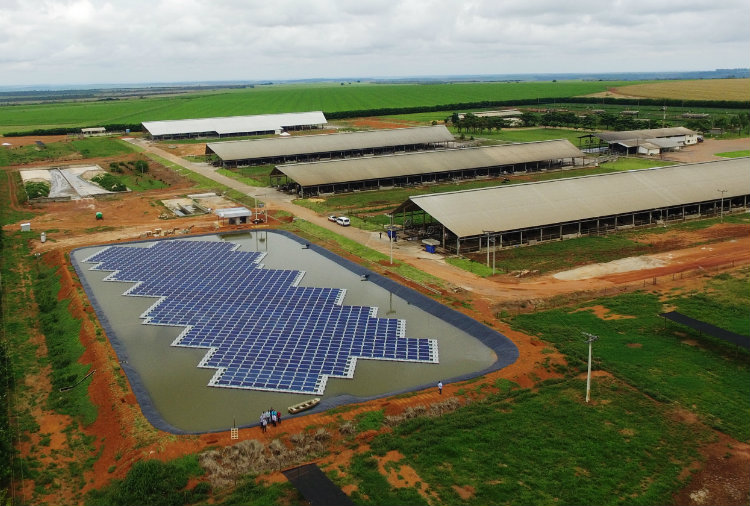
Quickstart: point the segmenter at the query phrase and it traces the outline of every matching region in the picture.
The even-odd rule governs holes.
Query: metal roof
[[[184,135],[206,133],[216,133],[220,135],[226,135],[236,133],[254,132],[277,131],[286,126],[318,125],[328,123],[321,110],[312,112],[290,113],[244,116],[222,117],[142,122],[142,124],[152,136]]]
[[[206,144],[206,153],[213,152],[225,161],[266,158],[285,156],[376,148],[392,146],[423,144],[453,141],[454,137],[443,124],[435,126],[368,131],[318,135],[303,135],[280,138],[218,142],[214,142]]]
[[[248,209],[244,207],[237,207],[233,208],[216,209],[215,214],[221,218],[225,219],[239,217],[247,217],[252,216],[252,212]]]
[[[376,156],[277,166],[270,175],[284,174],[304,187],[346,182],[372,180],[396,177],[517,164],[522,163],[578,157],[585,155],[566,139],[502,145]]]
[[[696,132],[684,127],[672,127],[670,128],[647,129],[626,131],[600,132],[594,134],[597,138],[610,142],[623,140],[646,139],[666,137],[676,137],[690,135],[697,135]]]
[[[398,207],[395,212],[419,208],[423,210],[459,237],[477,236],[488,230],[497,232],[531,228],[586,219],[714,200],[718,198],[717,188],[726,189],[725,198],[750,195],[750,157],[612,173],[506,186],[415,196]]]

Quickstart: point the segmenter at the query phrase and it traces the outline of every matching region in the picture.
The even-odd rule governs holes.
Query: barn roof
[[[221,135],[227,135],[237,133],[275,131],[279,130],[283,127],[292,126],[318,125],[328,123],[321,110],[312,112],[290,113],[244,116],[221,117],[143,122],[144,126],[152,136],[187,135],[191,134],[214,133]]]
[[[624,131],[599,132],[594,135],[605,141],[611,142],[623,140],[662,138],[663,137],[675,137],[689,135],[696,135],[696,132],[684,127],[672,127],[668,128],[648,129]]]
[[[304,187],[347,182],[371,180],[412,175],[427,174],[467,169],[472,169],[585,156],[566,139],[548,141],[421,152],[366,157],[278,166],[272,171],[272,175],[284,174]]]
[[[267,158],[286,156],[384,147],[433,143],[453,141],[454,137],[443,124],[435,126],[368,131],[318,135],[303,135],[280,138],[218,142],[206,143],[206,153],[214,153],[225,161]]]
[[[398,207],[395,212],[407,210],[422,209],[459,237],[477,236],[488,230],[497,232],[538,227],[548,225],[713,200],[720,198],[716,188],[726,189],[725,198],[750,194],[750,157],[620,172],[506,186],[415,196]]]

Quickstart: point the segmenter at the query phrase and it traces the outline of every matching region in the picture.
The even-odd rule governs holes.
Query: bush
[[[99,185],[106,190],[115,192],[126,191],[126,187],[124,183],[118,178],[109,173],[105,173],[93,177],[91,180]]]
[[[143,160],[137,160],[134,165],[135,170],[139,171],[142,174],[149,171],[149,165],[147,161]]]
[[[193,490],[185,490],[190,477],[201,474],[196,456],[189,456],[182,459],[165,463],[157,460],[150,460],[137,462],[128,473],[124,480],[114,480],[111,485],[104,489],[92,491],[87,498],[85,504],[114,506],[119,505],[140,505],[160,506],[189,504],[204,499],[210,489],[210,485],[197,485]]]
[[[48,197],[50,190],[50,185],[45,182],[36,182],[32,181],[26,183],[25,186],[26,193],[29,199],[33,199],[43,197]]]

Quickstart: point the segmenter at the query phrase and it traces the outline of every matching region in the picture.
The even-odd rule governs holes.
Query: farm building
[[[606,233],[617,230],[715,215],[747,208],[750,195],[750,157],[578,177],[548,181],[435,194],[413,196],[393,212],[404,220],[404,237],[413,239],[436,238],[446,250],[456,253],[479,251],[491,244],[501,248]]]
[[[414,185],[483,177],[495,177],[512,173],[545,170],[583,164],[584,154],[567,140],[546,141],[423,152],[357,158],[276,166],[270,174],[272,185],[289,188],[304,197],[325,193],[377,189],[385,187]]]
[[[277,164],[306,162],[329,159],[368,155],[376,155],[400,152],[426,150],[449,147],[455,139],[444,125],[437,126],[367,131],[320,135],[311,135],[207,143],[206,154],[215,154],[223,167],[233,167],[244,165]]]
[[[144,130],[152,139],[172,139],[202,137],[224,137],[250,135],[275,134],[287,131],[317,129],[328,123],[322,111],[313,112],[291,113],[244,116],[223,117],[142,122]]]
[[[657,155],[662,152],[679,150],[683,146],[697,144],[700,134],[684,127],[673,127],[671,128],[647,129],[639,130],[608,132],[599,132],[594,135],[608,144],[611,151],[622,152],[629,154]]]

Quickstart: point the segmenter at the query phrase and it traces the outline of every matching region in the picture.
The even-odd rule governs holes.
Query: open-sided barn
[[[750,195],[750,157],[655,168],[453,192],[414,196],[397,208],[394,213],[403,217],[406,235],[416,238],[430,237],[438,240],[445,249],[457,253],[480,250],[492,243],[498,248],[605,233],[615,230],[689,219],[747,208]]]
[[[209,155],[215,154],[225,168],[243,165],[278,164],[316,161],[318,160],[370,155],[391,154],[399,152],[426,150],[448,147],[455,139],[444,125],[435,126],[353,132],[319,135],[304,135],[281,138],[271,138],[207,143],[205,152]]]
[[[142,122],[145,131],[154,139],[171,139],[201,137],[224,137],[250,135],[275,134],[291,130],[302,130],[320,128],[328,122],[321,111],[308,112],[207,118]]]
[[[304,197],[324,193],[376,189],[384,187],[402,186],[481,177],[495,177],[516,172],[538,171],[583,163],[584,154],[567,140],[551,140],[538,142],[408,153],[276,166],[271,173],[272,183],[279,186],[293,184],[297,192]]]

